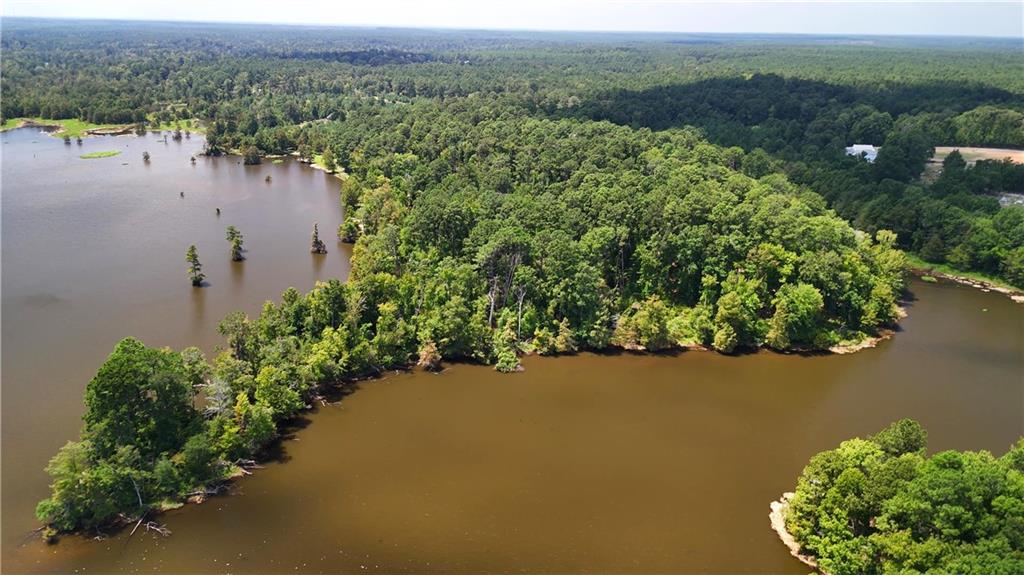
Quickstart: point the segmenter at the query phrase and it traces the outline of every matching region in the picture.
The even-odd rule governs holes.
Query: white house
[[[878,148],[873,145],[867,144],[854,144],[853,146],[847,147],[845,149],[847,155],[854,156],[859,156],[863,155],[868,162],[874,162],[878,153]]]

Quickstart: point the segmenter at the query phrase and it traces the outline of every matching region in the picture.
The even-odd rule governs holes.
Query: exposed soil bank
[[[64,126],[58,123],[38,122],[34,120],[27,119],[23,119],[13,126],[6,126],[2,129],[6,130],[11,129],[30,128],[51,129],[55,130],[53,134],[58,134],[66,130]]]
[[[117,127],[89,129],[84,132],[87,135],[94,135],[98,136],[105,135],[125,135],[133,132],[133,126],[120,126]]]

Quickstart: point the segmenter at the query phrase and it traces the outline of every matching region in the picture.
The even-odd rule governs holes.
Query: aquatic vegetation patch
[[[104,151],[99,151],[87,153],[80,156],[81,159],[94,159],[112,157],[119,155],[121,152],[117,150],[108,150]]]

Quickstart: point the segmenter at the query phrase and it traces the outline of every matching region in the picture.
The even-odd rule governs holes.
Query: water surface
[[[221,342],[215,325],[235,308],[255,315],[266,299],[275,299],[289,286],[308,291],[317,279],[347,276],[349,247],[331,241],[341,218],[338,179],[292,161],[244,167],[236,157],[201,157],[202,138],[164,143],[159,135],[85,138],[82,146],[66,144],[35,129],[20,129],[0,134],[2,209],[2,506],[4,567],[10,551],[33,526],[34,504],[47,493],[46,461],[62,444],[78,435],[84,387],[118,340],[131,334],[151,345],[200,346],[210,352]],[[197,245],[209,287],[193,289],[186,273],[185,251],[190,244]],[[224,228],[233,224],[244,233],[248,260],[233,264]],[[310,234],[315,220],[331,250],[325,257],[309,254]],[[81,160],[80,155],[102,150],[121,150],[117,157]],[[145,150],[152,155],[148,165],[141,157]]]
[[[232,494],[162,516],[173,536],[123,535],[100,542],[70,536],[55,546],[17,543],[33,525],[31,506],[47,492],[43,464],[59,445],[75,435],[85,383],[119,337],[133,333],[151,344],[215,346],[215,321],[234,307],[256,312],[260,302],[290,285],[308,290],[316,277],[346,274],[344,255],[336,248],[320,265],[306,253],[310,220],[332,231],[339,221],[335,180],[295,164],[245,168],[232,159],[201,159],[194,169],[186,161],[196,142],[179,145],[123,140],[131,149],[104,169],[84,166],[57,143],[40,141],[46,164],[29,164],[26,135],[4,135],[3,418],[3,544],[5,573],[359,573],[768,573],[807,575],[768,528],[768,503],[794,484],[808,457],[849,437],[870,434],[900,417],[915,417],[929,429],[932,449],[986,449],[1002,453],[1024,430],[1024,308],[1001,296],[949,284],[911,283],[915,297],[900,334],[876,348],[848,356],[805,357],[765,353],[732,358],[700,351],[661,356],[624,354],[524,359],[526,372],[504,376],[485,366],[455,365],[441,374],[403,373],[360,384],[357,392],[308,416],[263,470],[236,483]],[[211,286],[197,292],[189,287],[183,269],[184,246],[194,241],[208,266]],[[252,251],[240,274],[230,264],[222,227],[230,222],[240,226]],[[155,153],[151,167],[131,165],[141,144]],[[219,221],[212,214],[214,205],[226,207]]]

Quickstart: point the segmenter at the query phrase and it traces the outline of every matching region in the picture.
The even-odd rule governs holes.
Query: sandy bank
[[[312,160],[299,157],[298,151],[289,154],[289,155],[297,158],[297,161],[314,169],[320,170],[332,175],[338,179],[343,180],[347,179],[348,175],[343,169],[339,169],[333,172],[328,171],[325,167]]]
[[[851,354],[866,349],[874,348],[881,342],[894,336],[897,331],[893,327],[879,330],[878,335],[866,338],[856,343],[840,344],[828,348],[828,351],[835,354]],[[907,317],[906,307],[900,306],[897,311],[897,319],[901,320]]]
[[[770,523],[773,530],[775,530],[783,544],[790,550],[791,555],[806,565],[825,575],[829,574],[820,568],[814,556],[801,553],[801,548],[799,543],[795,539],[787,530],[785,524],[785,517],[791,501],[795,494],[792,492],[785,492],[778,501],[774,501],[770,503],[770,507],[771,511],[769,515]]]

